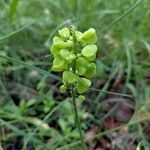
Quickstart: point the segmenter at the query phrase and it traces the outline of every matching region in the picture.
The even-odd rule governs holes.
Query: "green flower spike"
[[[86,92],[91,84],[90,78],[91,79],[96,73],[96,65],[92,62],[95,60],[97,51],[97,47],[95,44],[97,40],[95,29],[91,28],[83,33],[74,29],[70,29],[66,27],[58,31],[58,36],[53,37],[53,43],[50,50],[54,57],[53,63],[52,70],[58,72],[63,72],[62,78],[63,84],[60,88],[61,93],[65,93],[67,89],[67,87],[74,87],[76,93],[81,94]],[[83,99],[83,95],[81,95],[77,98]]]
[[[86,147],[84,144],[84,138],[83,138],[81,126],[80,121],[78,114],[78,110],[76,104],[76,100],[80,100],[81,102],[86,99],[85,98],[82,94],[86,92],[89,88],[91,85],[90,77],[91,78],[95,75],[96,71],[96,65],[92,62],[94,61],[96,57],[97,47],[95,44],[97,40],[95,29],[91,28],[83,33],[74,29],[74,28],[69,29],[66,27],[58,31],[59,36],[55,36],[53,39],[53,43],[51,47],[50,51],[54,57],[53,63],[52,70],[58,72],[62,72],[62,79],[63,85],[60,86],[60,92],[64,93],[69,89],[71,94],[74,107],[76,121],[80,136],[80,139],[84,148],[86,149]]]

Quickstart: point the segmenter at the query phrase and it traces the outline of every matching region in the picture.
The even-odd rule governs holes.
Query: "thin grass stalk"
[[[81,124],[78,112],[76,102],[75,91],[73,86],[72,84],[71,91],[72,99],[74,108],[75,116],[75,120],[79,133],[81,142],[84,149],[85,150],[87,149],[85,144],[84,139],[81,128]]]

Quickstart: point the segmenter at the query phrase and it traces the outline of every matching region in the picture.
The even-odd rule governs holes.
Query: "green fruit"
[[[69,71],[64,71],[63,74],[63,82],[66,83],[72,84],[73,83],[77,82],[78,78],[73,72]]]
[[[79,94],[81,94],[87,91],[90,85],[91,85],[91,81],[85,78],[79,78],[77,84],[77,90]]]
[[[56,36],[53,38],[53,43],[65,42],[60,38],[61,37]]]
[[[87,60],[92,61],[94,61],[96,57],[97,47],[96,45],[92,44],[90,45],[88,45],[83,48],[81,53],[85,58],[86,56]]]
[[[68,40],[65,42],[67,48],[72,49],[74,47],[73,42],[74,41]]]
[[[83,33],[79,31],[75,31],[75,34],[77,41],[80,41],[83,35]]]
[[[65,49],[66,47],[66,43],[64,41],[61,41],[57,42],[53,43],[53,44],[50,50],[53,55],[55,55],[59,54],[59,53],[61,49]]]
[[[94,63],[90,63],[88,66],[87,71],[86,69],[85,77],[88,78],[92,78],[96,73],[96,65]]]
[[[65,84],[60,86],[60,91],[61,93],[65,93],[66,92],[67,86]]]
[[[70,36],[70,32],[68,28],[66,27],[60,30],[58,30],[58,32],[60,36],[63,40],[68,40]]]
[[[69,63],[72,62],[72,59],[73,61],[76,57],[74,54],[65,49],[61,49],[63,50],[60,50],[60,56],[65,60],[69,62]]]
[[[54,58],[53,63],[52,70],[58,72],[63,71],[67,66],[67,64],[63,58],[59,55],[58,55]]]
[[[79,95],[78,98],[81,102],[85,100],[85,96],[81,95]]]
[[[96,43],[97,39],[96,32],[94,28],[91,28],[89,29],[83,33],[83,35],[81,39],[82,40],[83,40],[88,44],[92,44]]]
[[[76,71],[78,75],[84,75],[86,73],[87,67],[89,62],[83,57],[79,57],[78,59],[77,57],[76,64]]]

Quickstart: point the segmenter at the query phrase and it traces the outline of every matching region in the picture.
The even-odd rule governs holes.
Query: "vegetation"
[[[128,0],[124,1],[116,0],[93,0],[89,1],[85,0],[25,0],[0,0],[0,109],[0,150],[23,149],[69,150],[86,149],[144,149],[148,150],[150,146],[150,137],[149,133],[150,123],[150,101],[150,88],[149,84],[150,80],[150,36],[150,13],[149,8],[150,4],[150,0]],[[61,66],[60,60],[54,61],[55,54],[58,50],[50,48],[56,44],[53,38],[59,34],[64,41],[68,35],[74,37],[75,32],[73,27],[77,30],[83,32],[96,29],[97,41],[87,43],[96,51],[89,57],[87,47],[81,42],[80,46],[84,49],[81,53],[87,60],[79,60],[80,56],[77,59],[76,52],[64,51],[64,46],[61,54],[64,58],[61,62],[65,60],[66,65]],[[66,71],[68,63],[74,70],[74,60],[78,59],[76,68],[80,74],[73,73],[69,70]],[[77,82],[77,92],[74,85]],[[93,47],[95,43],[96,42],[97,48]],[[71,40],[75,44],[76,39]],[[91,69],[88,73],[87,68]]]

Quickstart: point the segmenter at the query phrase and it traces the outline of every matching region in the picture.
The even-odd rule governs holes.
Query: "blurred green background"
[[[100,90],[111,91],[117,93],[122,93],[132,95],[133,110],[137,121],[130,126],[129,120],[133,114],[128,113],[132,110],[122,105],[117,110],[124,115],[116,121],[128,130],[125,144],[117,143],[113,149],[125,149],[131,144],[136,149],[144,147],[148,150],[150,146],[149,142],[150,138],[148,134],[150,126],[149,118],[150,104],[150,11],[150,0],[0,0],[0,109],[0,149],[46,149],[50,150],[61,149],[80,149],[80,145],[79,136],[74,121],[74,116],[70,99],[70,94],[59,94],[59,82],[47,76],[51,66],[52,58],[49,51],[53,36],[57,34],[57,30],[65,26],[73,25],[79,30],[83,32],[91,27],[96,28],[98,39],[98,53],[96,62],[97,66],[97,74],[93,81],[93,87]],[[79,111],[82,122],[82,128],[86,138],[89,134],[94,137],[97,134],[109,130],[112,135],[113,131],[102,124],[109,125],[108,118],[114,116],[116,117],[109,107],[101,105],[107,99],[113,99],[126,102],[126,98],[122,99],[119,95],[114,97],[108,93],[96,92],[90,90],[86,96],[86,102],[83,103],[79,102]],[[104,138],[99,138],[103,135],[97,137],[96,144],[87,141],[87,145],[89,149],[104,148],[101,143]],[[147,118],[144,122],[139,119]],[[120,112],[120,109],[124,110],[125,107],[125,112]],[[41,70],[34,67],[34,66],[43,69]],[[95,131],[95,127],[99,128]],[[130,138],[131,142],[127,142]]]

